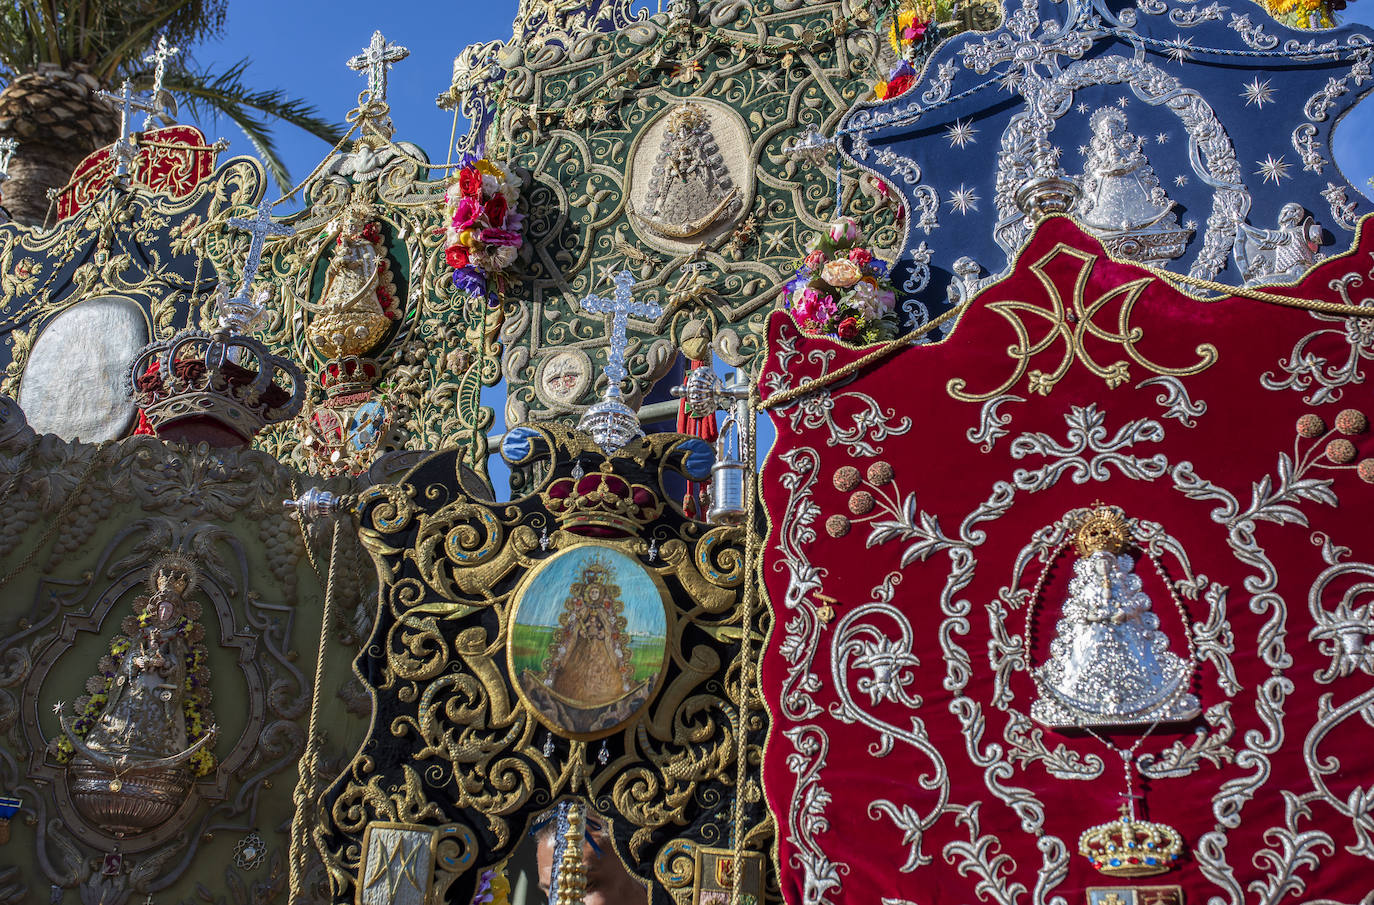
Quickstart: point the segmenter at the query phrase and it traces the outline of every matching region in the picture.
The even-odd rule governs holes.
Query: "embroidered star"
[[[1089,151],[1089,147],[1086,145],[1080,145],[1077,150],[1080,156],[1086,156]]]
[[[778,73],[775,69],[764,69],[759,76],[759,80],[760,86],[769,90],[779,90]]]
[[[946,135],[952,147],[964,148],[967,144],[976,144],[975,136],[979,129],[959,119],[953,125],[946,127]]]
[[[65,702],[60,700],[52,706],[52,712],[55,714],[61,715],[65,707]]]
[[[1162,132],[1157,134],[1155,139],[1157,143],[1162,145],[1166,143],[1169,138],[1169,134],[1165,132]]]
[[[1175,185],[1179,187],[1183,187],[1187,185],[1188,181],[1188,176],[1184,174],[1179,174],[1175,176],[1174,181]]]
[[[1244,86],[1240,96],[1244,98],[1247,106],[1253,104],[1260,109],[1267,103],[1273,102],[1275,92],[1268,80],[1261,82],[1257,75],[1253,81]]]
[[[1191,219],[1185,222],[1185,228],[1191,231],[1195,231],[1198,227],[1198,221]]]
[[[1126,109],[1129,103],[1129,99],[1124,96],[1117,98],[1116,103],[1118,107],[1122,109]]]
[[[1076,105],[1076,110],[1080,115],[1087,114],[1089,110],[1089,106],[1085,103],[1081,102]]]
[[[769,253],[775,252],[783,246],[787,240],[786,231],[782,229],[778,229],[765,234],[765,247]]]
[[[966,215],[970,210],[977,211],[977,202],[979,198],[975,190],[961,183],[960,188],[950,194],[950,198],[948,202],[952,209]]]
[[[1169,42],[1166,54],[1174,61],[1181,64],[1191,59],[1194,51],[1191,37],[1185,38],[1178,36],[1171,42]]]
[[[1255,175],[1261,175],[1264,182],[1273,181],[1275,185],[1279,184],[1282,178],[1288,178],[1291,164],[1285,162],[1282,155],[1276,159],[1270,154],[1262,161],[1257,161],[1259,168],[1255,171]]]
[[[999,78],[1000,88],[1014,94],[1018,93],[1020,89],[1021,75],[1019,71],[1015,70],[1010,70],[1003,73]]]

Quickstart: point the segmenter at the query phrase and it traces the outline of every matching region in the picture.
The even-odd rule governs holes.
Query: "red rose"
[[[887,90],[885,97],[889,99],[894,98],[902,94],[911,87],[914,81],[914,74],[903,74],[893,79],[888,83]]]
[[[468,266],[469,262],[469,252],[467,248],[461,245],[455,245],[448,248],[446,252],[446,261],[449,266],[455,269],[459,269]]]
[[[852,340],[857,336],[858,330],[858,326],[856,318],[851,316],[841,320],[837,327],[837,334],[840,339],[847,341]]]
[[[460,170],[458,183],[460,191],[464,197],[480,198],[482,193],[482,175],[474,168],[468,167]]]
[[[490,226],[498,229],[502,228],[508,208],[508,203],[504,195],[498,194],[485,204],[485,213]]]
[[[849,251],[848,256],[849,260],[858,266],[863,267],[869,264],[873,259],[873,255],[867,250],[863,248],[854,248]]]

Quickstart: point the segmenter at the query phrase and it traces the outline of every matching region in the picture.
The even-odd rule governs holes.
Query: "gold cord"
[[[803,382],[797,386],[774,393],[760,403],[759,408],[766,410],[774,408],[838,382],[870,364],[883,359],[918,340],[960,314],[969,306],[967,301],[952,308],[908,334],[891,341],[828,374]]]
[[[740,905],[743,879],[742,855],[746,851],[744,820],[745,788],[748,781],[749,733],[749,712],[756,675],[751,646],[754,612],[760,576],[758,572],[762,541],[757,535],[756,526],[758,499],[758,485],[753,476],[757,459],[753,426],[747,431],[741,430],[741,457],[748,465],[749,484],[746,497],[745,540],[745,580],[741,605],[741,618],[739,727],[736,745],[736,775],[733,807],[731,841],[733,863],[730,905]],[[759,406],[759,396],[756,384],[751,384],[749,410],[752,419]]]
[[[1247,298],[1272,304],[1315,312],[1355,317],[1374,317],[1374,306],[1369,307],[1297,298],[1246,287],[1235,287],[1213,281],[1182,274],[1177,274],[1149,267],[1144,267],[1151,273],[1177,289],[1183,284],[1225,295]],[[1203,299],[1202,302],[1214,302],[1218,299]]]
[[[289,876],[290,893],[287,905],[301,905],[308,900],[303,887],[308,855],[306,849],[310,838],[306,823],[307,810],[315,796],[316,768],[322,741],[319,728],[319,712],[321,708],[323,681],[329,634],[334,618],[335,577],[337,570],[340,543],[343,527],[341,514],[335,518],[330,551],[329,570],[325,582],[325,593],[305,749],[299,765],[298,781],[293,794],[294,811],[290,841]]]

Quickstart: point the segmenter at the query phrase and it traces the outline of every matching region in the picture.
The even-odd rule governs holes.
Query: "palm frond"
[[[289,175],[276,150],[268,120],[275,119],[294,125],[332,145],[342,139],[343,131],[339,126],[324,119],[315,107],[301,100],[289,97],[282,90],[254,91],[244,85],[242,79],[248,62],[245,58],[218,74],[177,71],[168,73],[165,83],[166,88],[186,101],[186,110],[194,116],[210,113],[212,119],[221,114],[238,125],[261,158],[268,171],[285,192],[290,189]]]

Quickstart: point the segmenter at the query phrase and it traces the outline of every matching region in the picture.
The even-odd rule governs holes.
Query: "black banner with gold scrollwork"
[[[373,487],[361,500],[361,536],[377,562],[382,587],[376,624],[356,668],[376,699],[372,730],[362,749],[328,793],[321,835],[335,900],[353,902],[369,859],[363,837],[370,823],[443,829],[454,842],[441,854],[431,895],[466,903],[483,868],[507,858],[539,814],[561,799],[577,796],[612,822],[615,851],[633,873],[651,884],[653,903],[691,903],[695,860],[703,848],[770,851],[772,830],[761,801],[756,769],[767,717],[739,656],[743,638],[756,656],[768,623],[760,611],[745,623],[745,528],[710,526],[685,517],[664,486],[671,474],[701,481],[710,469],[711,449],[700,440],[669,433],[640,440],[609,458],[583,434],[554,425],[515,428],[502,450],[510,462],[543,472],[534,494],[505,504],[473,498],[460,486],[457,451],[434,454],[396,484]],[[741,732],[747,759],[740,827],[733,826]]]

